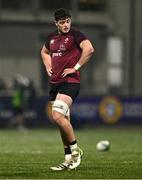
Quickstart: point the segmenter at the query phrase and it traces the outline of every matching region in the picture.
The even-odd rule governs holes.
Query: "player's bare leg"
[[[65,160],[67,161],[71,160],[72,156],[71,151],[70,144],[69,144],[67,139],[64,133],[65,132],[60,131],[61,137],[63,142],[65,155]],[[66,119],[67,118],[69,122],[71,122],[70,113],[70,108],[67,113]],[[83,152],[79,147],[81,156],[83,155]]]
[[[53,110],[53,118],[54,122],[58,125],[60,132],[63,143],[65,148],[68,152],[69,154],[67,155],[65,155],[65,162],[58,165],[59,166],[51,167],[52,170],[59,171],[66,169],[74,169],[78,167],[80,165],[81,161],[81,152],[82,152],[78,146],[76,140],[72,125],[71,126],[70,120],[69,122],[70,117],[67,118],[61,111],[61,110],[56,109],[59,107],[59,108],[61,107],[57,104],[55,104],[54,107],[55,107]],[[72,104],[72,100],[69,96],[65,95],[60,95],[60,93],[57,97],[57,99],[64,102],[69,106]],[[70,151],[71,149],[71,157],[70,155],[69,149]],[[63,104],[64,106],[64,103]],[[61,112],[58,112],[59,111]]]

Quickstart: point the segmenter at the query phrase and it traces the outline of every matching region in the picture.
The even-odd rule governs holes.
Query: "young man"
[[[89,60],[93,53],[94,49],[91,43],[83,33],[76,29],[71,27],[71,16],[69,12],[65,9],[60,9],[56,10],[54,16],[55,20],[55,24],[57,28],[57,30],[49,34],[47,38],[46,42],[41,51],[41,55],[47,72],[50,77],[50,100],[52,104],[52,116],[53,120],[59,128],[61,137],[63,142],[65,154],[65,161],[57,166],[51,167],[52,170],[57,171],[61,171],[67,169],[75,169],[80,165],[81,161],[81,157],[83,153],[81,149],[78,147],[76,138],[74,132],[73,128],[70,122],[70,109],[73,102],[77,96],[79,92],[80,88],[80,78],[79,69]]]

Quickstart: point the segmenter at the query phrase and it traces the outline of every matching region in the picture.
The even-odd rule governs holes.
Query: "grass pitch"
[[[79,144],[84,151],[82,163],[78,169],[73,171],[54,172],[50,170],[50,166],[55,165],[63,161],[63,150],[59,135],[58,134],[58,130],[45,129],[41,130],[30,130],[26,133],[22,133],[15,130],[0,130],[0,179],[142,179],[142,132],[141,127],[137,128],[95,128],[93,129],[88,129],[76,130],[76,134],[79,140]],[[111,144],[110,150],[106,152],[97,152],[95,147],[97,142],[105,139],[109,140]]]

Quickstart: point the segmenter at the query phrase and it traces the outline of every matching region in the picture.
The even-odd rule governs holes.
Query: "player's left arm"
[[[79,70],[83,65],[87,63],[93,54],[94,53],[94,49],[91,43],[87,38],[86,40],[84,40],[80,43],[80,47],[82,51],[81,57],[80,58],[77,63],[74,67],[75,68],[66,68],[62,74],[63,78],[64,77],[69,74],[75,73],[75,71]]]
[[[82,53],[80,58],[78,62],[74,68],[76,69],[77,70],[82,66],[89,61],[89,60],[93,54],[94,53],[94,49],[90,41],[87,39],[88,40],[83,40],[80,44],[80,48],[82,49]],[[75,68],[78,64],[78,66],[79,68]]]

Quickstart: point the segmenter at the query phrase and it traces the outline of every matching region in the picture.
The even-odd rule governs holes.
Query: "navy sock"
[[[65,156],[67,154],[71,154],[71,150],[70,147],[66,147],[65,149],[64,147]]]

